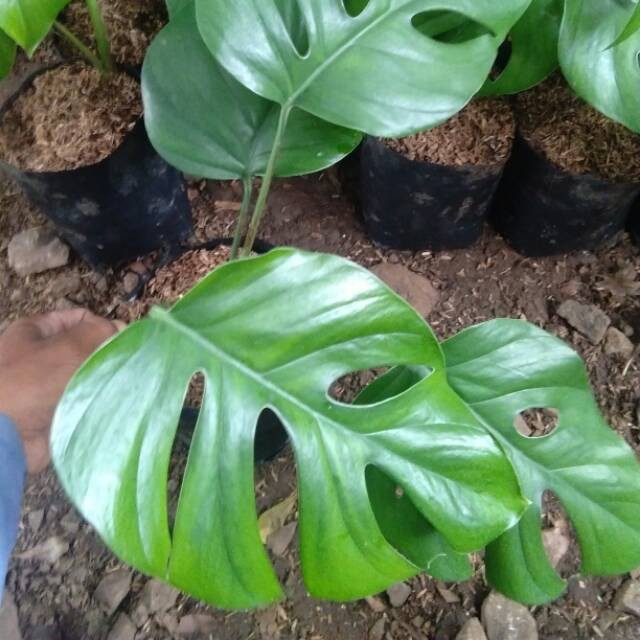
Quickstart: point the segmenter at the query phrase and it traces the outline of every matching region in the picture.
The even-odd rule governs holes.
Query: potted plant
[[[7,39],[18,44],[30,55],[52,27],[84,56],[86,63],[64,64],[40,71],[30,78],[5,106],[0,114],[0,167],[22,186],[23,190],[57,226],[62,236],[94,267],[102,268],[166,245],[177,245],[191,232],[190,209],[182,176],[157,155],[149,143],[141,117],[142,105],[138,80],[116,66],[111,59],[109,41],[97,0],[87,0],[97,45],[95,53],[55,18],[67,2],[50,3],[39,0],[28,3],[0,2],[0,27]]]
[[[513,54],[502,74],[488,82],[484,94],[514,94],[518,134],[512,159],[499,192],[493,218],[497,228],[514,248],[525,255],[547,255],[579,249],[593,249],[612,241],[624,230],[632,203],[640,193],[640,165],[637,160],[640,153],[640,101],[637,91],[627,89],[640,81],[640,68],[635,61],[640,50],[640,33],[637,29],[638,6],[628,2],[591,3],[540,0],[534,3],[514,31]],[[562,72],[538,84],[558,66],[558,59]]]
[[[262,256],[235,260],[218,268],[169,310],[158,308],[100,349],[73,379],[57,411],[52,434],[53,457],[60,479],[75,504],[122,560],[219,607],[242,608],[267,605],[283,595],[259,536],[253,486],[253,441],[258,417],[266,407],[276,413],[288,431],[297,463],[302,567],[307,588],[313,596],[341,601],[363,597],[425,570],[448,581],[469,576],[466,554],[487,546],[487,577],[505,594],[530,604],[558,597],[565,586],[546,559],[540,532],[540,503],[543,490],[555,491],[575,525],[582,548],[584,572],[601,575],[626,571],[640,564],[640,466],[632,451],[601,419],[580,358],[561,341],[523,321],[503,320],[483,323],[441,344],[418,313],[366,270],[338,257],[278,248]],[[177,12],[150,51],[143,75],[152,136],[176,162],[190,162],[206,171],[265,173],[243,251],[250,250],[273,174],[307,167],[311,154],[286,127],[300,109],[346,128],[359,121],[374,135],[418,112],[424,96],[408,87],[397,113],[368,98],[375,68],[387,81],[402,85],[404,74],[390,76],[383,63],[406,49],[408,7],[373,0],[356,16],[345,13],[341,4],[292,3],[304,14],[308,38],[294,39],[281,3],[236,3],[202,0]],[[190,61],[190,78],[198,83],[220,65],[229,90],[215,93],[217,109],[243,105],[252,115],[256,95],[240,90],[240,81],[281,107],[238,147],[235,120],[230,119],[227,137],[188,117],[171,136],[174,109],[155,71],[166,50]],[[167,481],[171,450],[187,386],[197,372],[205,376],[205,393],[173,524],[168,524]],[[346,373],[380,367],[395,367],[367,387],[352,406],[332,399],[327,389]],[[517,433],[513,422],[521,411],[553,406],[560,414],[557,430],[544,438],[528,439]],[[211,54],[196,65],[192,39],[176,38],[181,47],[170,49],[176,33],[193,33],[196,26]],[[368,64],[375,24],[386,18],[386,54]],[[333,37],[353,44],[338,52],[329,46]],[[393,102],[402,87],[390,86],[384,95]],[[485,4],[488,17],[502,13],[493,3]],[[179,143],[190,126],[195,130],[190,143]],[[300,57],[293,41],[309,46]],[[271,150],[258,153],[265,135]],[[408,67],[421,62],[412,55]]]

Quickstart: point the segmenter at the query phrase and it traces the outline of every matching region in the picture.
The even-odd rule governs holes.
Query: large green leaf
[[[15,61],[16,53],[16,46],[12,39],[7,36],[4,32],[0,31],[0,79],[4,78],[11,70]]]
[[[187,173],[213,179],[247,178],[264,173],[276,132],[280,107],[246,89],[218,65],[200,38],[195,19],[195,9],[192,2],[178,13],[154,40],[146,56],[142,76],[142,84],[146,127],[154,147],[168,162]],[[330,166],[352,151],[361,141],[361,134],[323,121],[301,110],[292,113],[281,147],[275,175],[288,176],[314,172]]]
[[[189,5],[193,4],[194,0],[166,0],[167,9],[169,14],[170,19],[172,19],[185,7]]]
[[[61,481],[76,505],[118,555],[142,571],[167,580],[193,595],[225,608],[263,605],[281,596],[279,586],[259,538],[253,484],[253,440],[258,416],[267,406],[278,414],[290,435],[298,469],[302,569],[307,587],[314,596],[343,601],[374,593],[429,566],[422,557],[419,567],[385,539],[372,510],[366,476],[370,466],[402,487],[418,513],[440,533],[450,549],[463,553],[482,547],[516,523],[525,506],[514,472],[501,449],[447,384],[440,346],[420,316],[369,272],[338,257],[281,249],[260,257],[231,263],[217,269],[170,311],[156,309],[149,318],[130,327],[92,357],[73,380],[58,409],[53,426],[52,452]],[[432,373],[402,394],[371,405],[345,405],[331,399],[327,391],[336,379],[354,370],[394,364],[427,367]],[[171,448],[188,381],[199,370],[206,378],[205,399],[192,444],[172,534],[167,517],[167,478]]]
[[[48,33],[61,10],[68,4],[71,0],[0,0],[0,28],[31,56],[37,47]]]
[[[297,106],[325,120],[374,135],[389,136],[405,135],[437,125],[458,112],[481,87],[494,62],[498,48],[531,0],[511,0],[505,3],[492,0],[370,0],[366,6],[358,0],[350,3],[351,16],[341,0],[297,0],[307,33],[308,51],[300,52],[289,32],[279,6],[282,0],[196,0],[199,27],[206,44],[217,59],[243,84],[264,97],[286,106]],[[481,26],[485,34],[458,42],[427,36],[429,18],[439,22],[445,13],[454,13]]]
[[[585,369],[579,356],[560,340],[531,325],[520,321],[498,320],[469,329],[443,344],[449,383],[483,421],[507,452],[517,471],[525,493],[531,504],[520,524],[488,547],[486,556],[488,580],[509,597],[531,604],[543,603],[560,596],[565,586],[548,561],[541,539],[541,500],[545,491],[550,490],[560,499],[575,528],[580,543],[583,573],[595,575],[612,575],[626,572],[640,565],[640,466],[630,448],[604,423],[591,392]],[[514,419],[519,412],[535,408],[552,408],[560,411],[556,430],[542,438],[525,438],[514,428]]]
[[[630,0],[565,0],[566,4],[561,30],[559,56],[562,69],[567,80],[577,94],[606,115],[640,133],[640,31],[636,30],[616,46],[611,46],[630,23],[637,5]]]
[[[509,35],[508,42],[511,52],[507,65],[495,80],[488,80],[481,93],[485,95],[499,95],[520,93],[536,85],[552,73],[558,67],[558,40],[564,0],[534,0]]]

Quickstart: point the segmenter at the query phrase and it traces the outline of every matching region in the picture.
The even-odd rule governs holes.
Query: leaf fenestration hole
[[[412,25],[419,33],[439,42],[450,44],[462,44],[486,35],[493,35],[490,29],[478,22],[458,12],[447,10],[429,10],[415,15],[412,19]]]
[[[545,552],[550,563],[562,578],[566,579],[580,572],[581,556],[576,534],[569,517],[558,497],[551,491],[544,491],[542,502],[541,534]]]
[[[354,17],[358,16],[366,9],[370,2],[370,0],[343,0],[343,3],[345,10],[349,16]]]
[[[509,38],[500,46],[490,75],[490,80],[495,82],[500,78],[507,68],[513,54],[513,44],[511,38]]]
[[[548,436],[554,432],[558,425],[559,417],[559,411],[552,408],[531,408],[517,414],[514,420],[514,426],[518,433],[523,436],[529,438],[535,438]]]
[[[275,4],[290,37],[291,41],[299,55],[303,57],[308,55],[310,48],[309,33],[305,18],[300,8],[298,0],[279,0]]]
[[[386,368],[372,369],[350,373],[343,376],[334,382],[329,389],[329,397],[344,404],[352,404],[364,389],[390,369]]]

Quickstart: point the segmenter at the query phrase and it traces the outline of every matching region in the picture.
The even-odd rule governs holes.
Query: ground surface
[[[51,637],[54,627],[65,640],[103,640],[112,629],[111,638],[162,639],[179,638],[179,631],[196,630],[192,637],[225,640],[267,639],[346,640],[382,639],[453,640],[467,618],[478,615],[489,590],[483,580],[481,564],[473,581],[459,585],[437,585],[423,576],[411,582],[412,591],[404,605],[392,608],[386,594],[374,601],[337,606],[308,599],[299,576],[295,540],[287,545],[295,524],[276,534],[275,565],[290,597],[279,606],[260,612],[231,614],[213,611],[189,599],[165,593],[151,612],[143,606],[146,578],[135,574],[130,584],[125,578],[124,597],[115,614],[107,615],[94,594],[104,576],[122,567],[68,503],[51,471],[29,480],[17,554],[36,549],[36,558],[13,559],[7,589],[15,596],[24,638]],[[555,314],[559,304],[568,299],[596,304],[610,316],[613,326],[627,333],[636,345],[640,342],[640,253],[626,240],[615,249],[540,260],[522,259],[488,230],[482,242],[470,250],[433,255],[391,252],[378,249],[368,241],[350,203],[342,193],[332,172],[278,184],[272,197],[270,215],[261,236],[270,242],[338,253],[369,267],[385,262],[399,264],[428,278],[441,295],[428,319],[440,337],[448,336],[475,322],[501,316],[525,318],[570,341],[586,359],[599,402],[613,427],[640,453],[640,428],[636,411],[640,395],[640,360],[632,359],[606,355],[602,346],[593,346]],[[81,304],[100,312],[126,317],[123,273],[95,275],[78,262],[44,275],[20,278],[8,268],[5,249],[14,232],[43,222],[13,185],[3,182],[0,189],[0,318],[2,324],[23,314]],[[609,580],[572,578],[566,596],[552,605],[532,609],[541,638],[572,640],[598,638],[629,640],[640,637],[640,619],[613,612],[612,599],[626,577]],[[229,234],[239,193],[232,185],[198,182],[190,187],[200,239]],[[295,486],[295,470],[290,454],[256,470],[258,512],[290,496]],[[575,565],[576,549],[572,549],[562,567]],[[121,614],[133,621],[136,633]],[[553,511],[548,524],[560,515]],[[286,521],[294,521],[295,508]]]

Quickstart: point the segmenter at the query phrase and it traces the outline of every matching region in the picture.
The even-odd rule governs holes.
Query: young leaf
[[[142,571],[167,580],[195,596],[222,607],[237,608],[265,605],[282,594],[259,537],[253,483],[253,442],[258,416],[267,406],[278,414],[290,436],[297,464],[302,569],[307,587],[314,596],[341,601],[370,595],[421,570],[386,540],[377,522],[368,493],[366,470],[373,467],[401,486],[421,516],[439,532],[450,547],[461,553],[477,550],[515,524],[526,506],[513,470],[499,446],[447,384],[440,346],[420,316],[369,272],[339,257],[282,249],[260,257],[233,262],[217,269],[169,311],[156,309],[148,319],[131,326],[93,356],[72,381],[57,411],[52,437],[53,458],[62,482],[75,504],[119,556]],[[432,373],[400,395],[372,405],[345,405],[331,399],[327,392],[333,382],[351,371],[391,364],[422,366]],[[197,370],[207,378],[204,403],[192,443],[172,535],[167,518],[167,476],[171,449],[188,382]]]
[[[520,93],[540,83],[558,67],[558,44],[563,5],[563,0],[534,0],[511,32],[505,46],[510,47],[510,55],[507,65],[495,80],[489,79],[481,92],[482,95],[500,95]]]
[[[246,89],[218,65],[200,38],[195,19],[195,6],[191,3],[178,13],[154,40],[146,56],[142,74],[142,85],[147,131],[156,150],[172,165],[187,173],[212,179],[248,178],[264,173],[275,136],[280,107]],[[292,113],[282,144],[276,170],[278,176],[300,175],[321,170],[336,163],[355,148],[363,138],[360,133],[330,124],[300,110]]]
[[[635,131],[640,133],[640,31],[637,30],[617,46],[611,47],[628,24],[636,6],[627,0],[566,0],[565,9],[561,30],[559,54],[560,62],[565,77],[576,93],[604,114]]]
[[[0,79],[4,78],[11,70],[15,61],[16,53],[16,46],[12,39],[7,36],[4,32],[0,31]]]
[[[28,55],[32,55],[38,46],[48,33],[58,15],[71,0],[0,0],[0,29],[25,50]]]
[[[481,87],[495,59],[498,47],[531,0],[512,0],[506,3],[493,0],[371,0],[364,6],[356,0],[345,7],[342,0],[286,0],[298,3],[308,36],[308,52],[302,56],[296,47],[278,6],[283,0],[248,0],[242,3],[223,0],[196,0],[197,16],[202,36],[216,59],[249,89],[287,108],[297,106],[326,120],[373,135],[400,136],[433,127],[457,113]],[[443,12],[454,13],[482,26],[483,35],[459,42],[441,41],[425,34],[429,20],[441,20]]]
[[[631,17],[630,18],[628,23],[623,31],[613,45],[614,46],[621,44],[634,35],[640,30],[640,4],[637,4]]]
[[[640,565],[640,465],[631,449],[603,421],[591,392],[585,369],[579,356],[560,340],[529,324],[520,321],[496,320],[467,330],[443,344],[449,382],[456,391],[483,420],[489,430],[501,443],[516,468],[526,496],[532,502],[520,523],[488,547],[486,557],[488,580],[510,598],[531,604],[540,604],[559,597],[565,586],[547,559],[541,538],[541,502],[544,491],[550,490],[559,498],[572,521],[579,539],[584,573],[592,575],[610,575],[624,573]],[[549,436],[538,438],[525,438],[514,428],[514,417],[524,410],[544,407],[559,410],[558,426]]]

